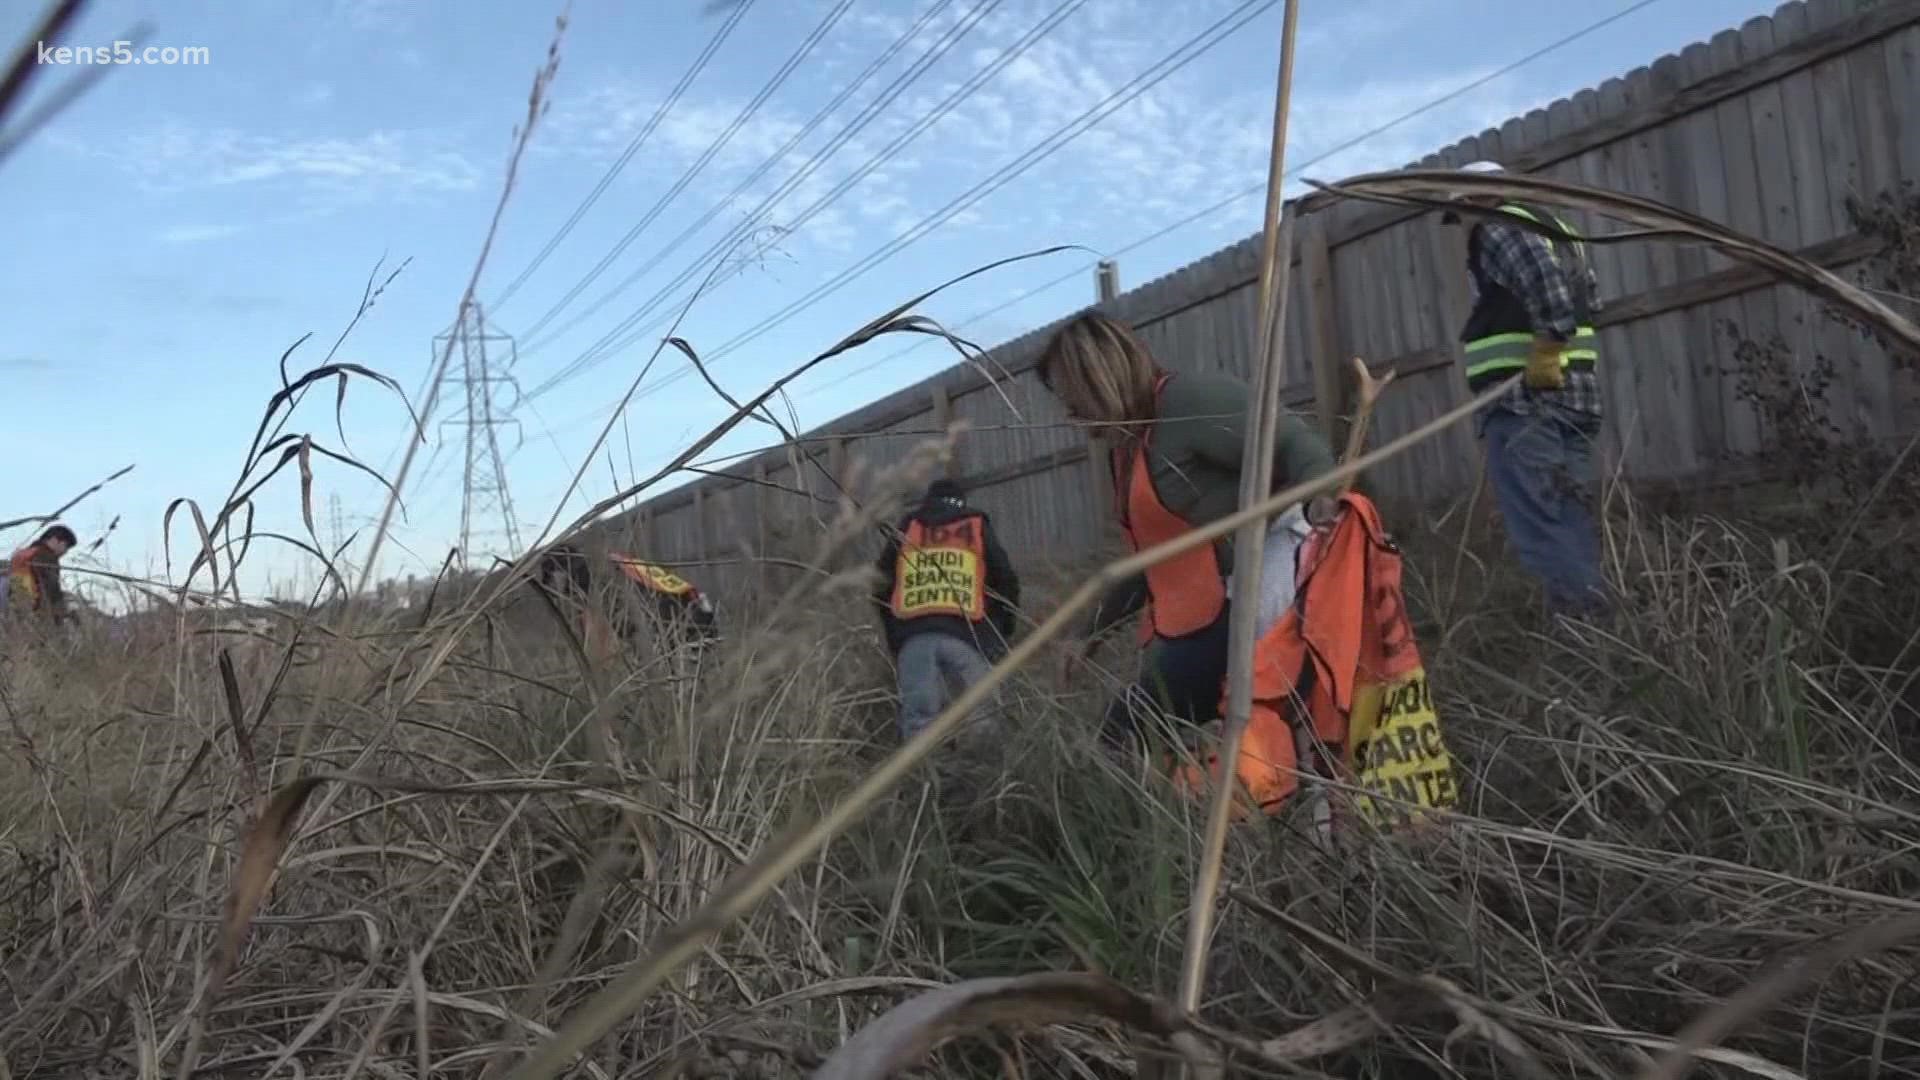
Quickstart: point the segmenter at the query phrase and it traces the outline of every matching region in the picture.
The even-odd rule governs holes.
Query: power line
[[[684,173],[595,265],[550,308],[523,332],[530,336],[542,330],[610,267],[614,262],[706,167],[765,103],[785,82],[853,4],[855,0],[839,0],[836,4],[722,132]]]
[[[686,228],[650,260],[566,324],[543,339],[532,341],[521,353],[526,356],[538,351],[543,345],[560,337],[600,310],[616,296],[659,265],[688,239],[735,202],[745,191],[758,182],[796,146],[810,135],[895,56],[934,18],[954,0],[937,0],[920,18],[797,132],[771,154],[723,200],[708,210],[706,214]],[[770,198],[746,218],[751,222],[771,202]],[[794,181],[781,185],[775,197],[789,190]],[[829,145],[835,148],[845,139],[845,132]],[[900,91],[896,90],[884,97],[889,101]],[[816,153],[815,159],[824,160],[824,154]]]
[[[794,231],[843,196],[859,182],[973,94],[1002,69],[1025,52],[1088,0],[1064,0],[1051,14],[969,79],[859,168],[783,227],[786,234]],[[752,218],[714,245],[702,261],[682,272],[680,276],[587,349],[563,371],[535,388],[530,397],[542,395],[625,346],[611,344],[667,299],[671,292],[706,266],[717,265],[733,247],[752,228]],[[972,23],[1001,0],[986,0],[968,16]],[[819,165],[817,161],[788,181],[790,188]],[[778,193],[763,202],[762,207],[769,206]],[[640,331],[643,337],[652,327]],[[764,244],[754,255],[766,250]]]
[[[554,235],[547,242],[533,260],[490,305],[496,309],[507,301],[547,259],[622,171],[675,105],[752,6],[754,0],[741,0],[641,130]]]
[[[916,63],[802,168],[766,198],[741,224],[717,241],[702,257],[588,348],[564,370],[535,388],[534,394],[543,394],[618,351],[609,347],[692,278],[719,263],[777,201],[791,192],[914,82],[1002,1],[982,0]],[[850,191],[855,184],[891,158],[1054,28],[1087,0],[1065,0],[1052,13],[959,86],[931,110],[783,228],[789,234]],[[671,313],[650,325],[649,329],[672,317]],[[754,257],[766,250],[763,244]]]
[[[1286,177],[1293,178],[1314,166],[1426,114],[1647,7],[1660,0],[1640,0],[1630,6],[1529,53],[1497,69],[1322,152],[1286,171]],[[952,325],[956,328],[968,326],[1083,276],[1102,259],[1115,259],[1184,229],[1266,189],[1264,179],[1198,211],[1112,251],[1102,253],[1099,258],[992,307],[979,311]],[[932,339],[924,339],[798,396],[810,397],[843,384],[929,344]]]
[[[1102,253],[1100,258],[990,308],[975,313],[951,325],[950,329],[958,329],[973,324],[1073,280],[1080,279],[1103,259],[1114,259],[1190,226],[1236,203],[1265,191],[1266,183],[1262,181],[1139,239],[1111,252]],[[811,397],[841,385],[926,346],[934,339],[927,338],[847,373],[836,379],[796,396]]]
[[[1037,165],[1118,110],[1203,55],[1276,4],[1279,0],[1248,0],[1180,46],[1089,109],[926,218],[835,277],[710,353],[706,359],[709,366],[799,314],[932,232],[952,218]],[[665,388],[694,370],[690,362],[654,385],[651,391],[641,391],[636,399]]]
[[[1639,0],[1631,5],[1538,48],[1513,61],[1318,154],[1288,171],[1290,177],[1403,125],[1659,2],[1659,0]],[[1265,192],[1264,180],[1100,256],[1114,259],[1190,227],[1246,198]],[[1097,259],[1004,302],[975,313],[952,326],[967,326],[1080,277],[1097,264]],[[926,345],[923,340],[825,385],[820,390],[837,386]],[[567,423],[557,430],[566,431],[589,422],[596,422],[619,406],[596,408],[590,415]]]

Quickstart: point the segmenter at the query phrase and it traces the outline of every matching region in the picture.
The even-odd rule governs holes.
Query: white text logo
[[[109,45],[93,46],[63,46],[51,48],[44,42],[37,43],[37,62],[41,64],[68,65],[98,65],[102,64],[171,66],[180,65],[207,65],[210,61],[210,48],[204,47],[147,46],[136,51],[130,41],[118,40]]]

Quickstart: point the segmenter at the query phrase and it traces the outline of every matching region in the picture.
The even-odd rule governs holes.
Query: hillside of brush
[[[742,864],[795,822],[818,818],[893,749],[890,675],[856,574],[820,574],[741,613],[725,649],[686,682],[642,652],[616,672],[591,674],[537,602],[330,628],[283,617],[270,640],[49,641],[7,650],[0,797],[0,1075],[27,1078],[172,1075],[191,1053],[200,1076],[498,1076],[624,974],[654,963],[660,936],[729,887]],[[1233,830],[1202,1019],[1251,1040],[1275,1039],[1331,1015],[1347,1034],[1291,1059],[1294,1074],[1347,1076],[1635,1076],[1688,1024],[1756,983],[1769,988],[1691,1063],[1711,1076],[1892,1077],[1920,1073],[1920,775],[1915,652],[1920,531],[1837,528],[1832,507],[1776,493],[1761,511],[1658,513],[1613,492],[1607,556],[1625,611],[1604,626],[1545,623],[1480,512],[1400,521],[1409,542],[1409,590],[1446,734],[1467,776],[1461,813],[1440,830],[1316,847],[1295,813]],[[1152,771],[1099,750],[1091,728],[1129,663],[1123,649],[1068,684],[1029,671],[999,699],[997,736],[954,742],[716,934],[566,1070],[565,1076],[801,1076],[889,1007],[954,980],[1049,971],[1098,971],[1143,994],[1173,997],[1204,807],[1171,793]],[[1094,1021],[1000,1027],[941,1046],[922,1075],[1121,1076],[1168,1046]],[[244,830],[298,772],[338,774],[307,798],[229,976],[210,993]],[[1242,1075],[1287,1075],[1280,1062],[1241,1055]]]

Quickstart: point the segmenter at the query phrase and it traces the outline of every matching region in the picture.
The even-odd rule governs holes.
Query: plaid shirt
[[[1576,310],[1566,274],[1554,260],[1548,241],[1536,232],[1495,221],[1485,222],[1481,252],[1483,271],[1495,282],[1514,294],[1525,305],[1536,330],[1550,330],[1570,340],[1577,326]],[[1483,424],[1486,413],[1500,408],[1524,416],[1546,407],[1580,413],[1597,421],[1603,410],[1601,385],[1596,371],[1568,369],[1563,390],[1534,390],[1518,384],[1480,415]],[[1474,304],[1479,302],[1478,282],[1469,275]],[[1584,269],[1592,286],[1593,274],[1590,265]]]

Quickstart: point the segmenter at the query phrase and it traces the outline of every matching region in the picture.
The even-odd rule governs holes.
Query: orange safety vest
[[[36,559],[51,556],[40,543],[36,542],[15,551],[10,557],[8,571],[8,590],[10,594],[7,606],[22,611],[35,611],[42,607],[44,600],[40,588],[40,581],[33,564]]]
[[[662,567],[639,560],[631,556],[615,552],[608,556],[624,576],[650,590],[677,597],[697,598],[699,592],[691,583]]]
[[[976,513],[934,526],[915,518],[909,521],[896,559],[891,604],[892,616],[902,621],[933,616],[955,616],[979,623],[986,615],[985,548],[985,517]]]
[[[1140,640],[1143,645],[1154,636],[1171,639],[1191,636],[1209,627],[1219,618],[1228,597],[1216,547],[1210,542],[1146,569],[1148,598],[1141,625]],[[1185,534],[1195,527],[1164,505],[1153,485],[1149,461],[1152,430],[1150,426],[1137,445],[1113,448],[1112,468],[1121,525],[1131,550],[1138,552]],[[1171,373],[1158,375],[1155,385],[1156,411]]]
[[[1360,789],[1358,796],[1333,795],[1336,822],[1350,812],[1378,826],[1419,820],[1423,810],[1453,807],[1458,797],[1456,774],[1433,705],[1422,660],[1405,610],[1400,552],[1387,536],[1375,507],[1365,496],[1349,493],[1341,498],[1341,513],[1335,525],[1318,530],[1301,549],[1300,579],[1293,607],[1256,642],[1250,720],[1235,767],[1236,778],[1255,804],[1271,815],[1296,791],[1301,757],[1309,770]],[[1191,792],[1205,784],[1196,766],[1176,769],[1177,783]],[[1217,754],[1206,759],[1208,776],[1218,776]]]

